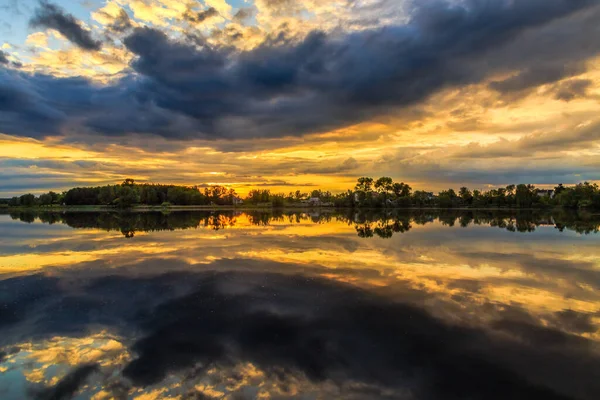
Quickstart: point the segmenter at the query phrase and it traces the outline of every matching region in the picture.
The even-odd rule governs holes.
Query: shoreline
[[[160,212],[195,211],[208,211],[212,212],[221,211],[260,211],[267,212],[287,210],[292,211],[303,211],[307,212],[322,211],[338,211],[342,210],[347,211],[351,210],[360,211],[426,211],[430,210],[477,211],[508,211],[512,212],[525,211],[587,211],[593,213],[598,210],[588,209],[573,209],[561,207],[517,208],[503,207],[505,208],[495,207],[458,207],[454,208],[436,207],[400,207],[378,208],[359,207],[357,208],[329,206],[312,207],[308,207],[304,205],[287,205],[282,207],[264,206],[231,206],[227,205],[223,206],[171,206],[167,207],[157,206],[137,206],[129,208],[122,208],[106,206],[91,205],[93,206],[44,206],[22,207],[0,207],[0,213],[13,211],[58,212],[113,212],[120,213],[143,212]]]

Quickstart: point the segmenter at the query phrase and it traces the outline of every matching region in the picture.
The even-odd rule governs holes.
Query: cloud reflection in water
[[[86,214],[53,217],[63,224],[26,224],[0,215],[0,229],[5,233],[0,244],[3,266],[28,254],[45,262],[19,269],[14,261],[0,281],[0,345],[2,349],[0,387],[1,398],[67,398],[78,393],[81,398],[289,398],[301,396],[321,398],[478,399],[593,399],[600,393],[598,236],[577,234],[594,231],[592,216],[524,216],[446,215],[331,216],[286,215],[273,219],[263,215],[194,214],[173,216]],[[379,227],[384,234],[360,235],[363,226]],[[135,234],[127,240],[117,231],[122,229]]]

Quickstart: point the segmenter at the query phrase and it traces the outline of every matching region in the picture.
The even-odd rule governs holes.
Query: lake
[[[167,213],[53,212],[16,212],[0,215],[0,398],[4,399],[322,399],[600,399],[600,213],[425,210],[386,212],[211,212],[191,211]]]

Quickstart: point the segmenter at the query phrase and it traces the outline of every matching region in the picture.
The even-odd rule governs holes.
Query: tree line
[[[486,191],[472,190],[466,187],[462,187],[457,191],[452,188],[435,193],[424,191],[413,191],[411,187],[403,182],[394,182],[390,177],[383,177],[376,180],[369,177],[360,177],[353,191],[349,191],[335,202],[336,206],[366,208],[425,208],[429,207],[442,208],[535,208],[554,207],[577,208],[600,208],[600,190],[597,184],[586,182],[568,187],[560,184],[552,189],[540,189],[530,184],[509,185],[505,187],[495,188]]]
[[[561,184],[550,190],[540,189],[530,184],[509,185],[484,191],[462,187],[457,191],[452,188],[435,193],[421,190],[413,191],[410,185],[403,182],[394,182],[392,178],[382,177],[376,180],[369,177],[360,177],[353,189],[342,193],[334,194],[329,191],[314,190],[310,193],[299,191],[284,193],[273,193],[267,189],[253,189],[243,199],[233,189],[220,186],[201,187],[153,184],[147,183],[139,184],[128,178],[122,184],[93,187],[76,187],[62,193],[50,192],[36,196],[30,193],[3,200],[5,206],[16,207],[51,206],[55,205],[78,206],[108,206],[120,208],[127,208],[138,205],[157,206],[206,206],[210,205],[221,206],[246,204],[271,206],[277,208],[288,206],[304,205],[313,207],[364,208],[535,208],[554,207],[577,208],[600,208],[600,191],[598,185],[586,182],[571,186],[565,186]]]
[[[7,205],[18,207],[64,205],[71,206],[111,206],[126,208],[138,205],[158,206],[177,205],[231,205],[238,196],[234,190],[219,186],[204,187],[151,184],[138,184],[132,179],[126,179],[122,184],[93,187],[79,187],[73,188],[60,194],[52,191],[37,197],[32,194],[27,194],[9,199]]]

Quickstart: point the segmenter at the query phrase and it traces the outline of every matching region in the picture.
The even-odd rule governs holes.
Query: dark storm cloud
[[[572,335],[555,329],[542,326],[540,324],[511,320],[501,320],[493,323],[494,328],[512,335],[518,339],[539,347],[548,349],[558,347],[567,346],[575,348],[579,347],[583,350],[589,349],[592,344],[587,340],[579,336]]]
[[[82,78],[74,78],[58,79],[42,74],[30,75],[16,71],[0,70],[0,124],[3,133],[31,136],[42,136],[58,134],[62,125],[67,123],[71,116],[81,115],[93,109],[91,101],[93,95],[100,96],[102,92],[97,92],[88,81]]]
[[[20,277],[3,282],[2,300],[17,303],[29,297],[21,293],[23,287],[53,295],[21,306],[27,319],[20,326],[38,338],[67,333],[71,336],[87,335],[91,326],[106,326],[129,338],[133,332],[140,332],[129,351],[137,356],[124,368],[123,375],[137,386],[145,387],[158,383],[167,376],[196,370],[193,376],[200,376],[209,369],[249,362],[271,375],[307,377],[314,384],[326,382],[344,388],[352,381],[374,390],[360,395],[365,398],[400,398],[408,392],[418,399],[593,399],[598,389],[598,359],[589,351],[590,341],[545,326],[517,306],[495,305],[502,310],[491,327],[505,334],[500,337],[489,336],[485,329],[457,326],[435,318],[403,297],[395,301],[352,286],[324,279],[274,273],[226,272],[171,273],[152,276],[128,276],[82,277],[81,272],[92,273],[91,268],[79,269],[76,274],[64,276],[65,283],[56,285],[56,277]],[[95,370],[93,366],[82,365],[53,388],[77,389]],[[15,338],[3,331],[3,342]],[[562,379],[547,379],[558,371]],[[549,371],[548,375],[537,376],[540,370]],[[223,267],[233,260],[223,260]]]
[[[557,65],[553,66],[544,65],[537,66],[521,72],[517,75],[502,81],[491,82],[490,87],[495,90],[504,93],[516,92],[534,88],[544,84],[555,82],[567,77],[581,74],[585,69],[583,65]]]
[[[587,90],[592,86],[593,82],[587,79],[573,79],[556,85],[555,92],[555,98],[565,101],[569,101],[573,100],[577,98],[585,97],[587,94]]]
[[[572,310],[565,310],[560,312],[556,312],[553,317],[555,326],[556,326],[567,332],[584,333],[593,333],[597,331],[597,329],[593,322],[593,314],[577,312]]]
[[[8,64],[9,62],[8,58],[6,53],[0,50],[0,64]]]
[[[447,2],[415,2],[410,22],[406,25],[350,33],[343,36],[313,32],[300,42],[289,41],[283,36],[265,43],[252,51],[238,53],[226,48],[215,48],[206,44],[172,40],[160,31],[140,27],[124,40],[126,47],[136,56],[131,66],[134,73],[118,82],[101,88],[82,83],[74,89],[72,81],[49,77],[18,75],[0,77],[0,97],[6,104],[0,104],[0,118],[5,133],[38,137],[57,133],[70,124],[84,124],[78,132],[94,131],[106,135],[123,135],[129,133],[149,133],[177,139],[200,138],[281,137],[321,132],[373,118],[399,108],[417,104],[443,88],[481,82],[495,72],[536,70],[539,63],[551,58],[554,64],[577,64],[600,51],[600,36],[593,33],[600,29],[593,20],[600,8],[596,0],[528,0],[498,1],[470,0],[458,5]],[[16,106],[10,96],[1,94],[7,80],[24,106]],[[559,32],[563,46],[540,46]],[[527,75],[508,87],[534,85]],[[67,96],[72,91],[87,98],[83,105]],[[543,84],[564,77],[560,72],[546,75]],[[57,89],[54,95],[46,89],[52,86]]]
[[[41,400],[57,400],[70,399],[80,388],[84,384],[88,377],[99,370],[99,365],[95,364],[86,364],[76,368],[76,369],[70,372],[54,386],[43,391],[35,396],[36,399]]]
[[[43,27],[57,30],[70,41],[79,47],[86,50],[99,50],[101,47],[101,42],[93,39],[90,32],[84,29],[81,22],[72,15],[67,13],[60,7],[45,0],[41,0],[39,6],[36,10],[34,15],[30,21],[31,27]]]

